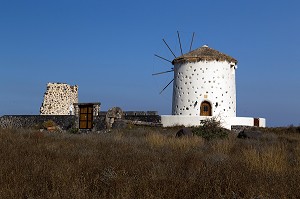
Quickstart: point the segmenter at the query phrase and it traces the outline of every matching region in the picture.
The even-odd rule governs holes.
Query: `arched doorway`
[[[201,103],[200,110],[200,116],[212,116],[212,110],[211,105],[208,101],[204,101]]]

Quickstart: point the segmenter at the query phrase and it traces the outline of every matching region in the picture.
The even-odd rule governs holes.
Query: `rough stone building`
[[[77,118],[78,118],[77,123],[78,123],[77,127],[80,129],[92,129],[94,126],[95,120],[96,120],[98,115],[99,115],[101,102],[95,102],[93,103],[74,103],[74,113]]]
[[[64,83],[48,83],[47,85],[47,89],[44,95],[44,100],[40,109],[40,115],[74,115],[74,108],[73,104],[78,102],[78,86],[76,85],[72,86]]]

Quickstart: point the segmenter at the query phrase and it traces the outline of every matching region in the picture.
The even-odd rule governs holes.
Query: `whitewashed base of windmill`
[[[194,116],[174,115],[161,115],[161,123],[163,127],[182,126],[188,127],[201,125],[201,121],[214,117],[212,116]],[[224,118],[220,118],[221,126],[227,129],[231,130],[232,125],[233,126],[251,126],[266,127],[266,119],[264,118],[241,117],[222,117]]]

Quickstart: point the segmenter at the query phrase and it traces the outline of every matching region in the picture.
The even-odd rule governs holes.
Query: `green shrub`
[[[71,127],[73,128],[68,129],[68,132],[72,134],[78,134],[79,133],[79,129],[75,127]]]
[[[230,131],[229,130],[222,127],[220,121],[213,117],[214,118],[211,118],[204,120],[201,121],[201,125],[198,127],[193,128],[193,130],[192,130],[195,136],[196,135],[202,137],[207,140],[209,140],[219,138],[224,139],[222,138],[227,138]]]

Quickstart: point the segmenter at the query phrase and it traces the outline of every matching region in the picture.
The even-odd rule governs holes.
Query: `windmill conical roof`
[[[172,62],[173,65],[177,63],[190,62],[198,62],[203,60],[210,61],[228,61],[229,63],[232,62],[236,64],[237,62],[237,60],[232,57],[213,49],[205,45],[192,51],[174,59]]]

